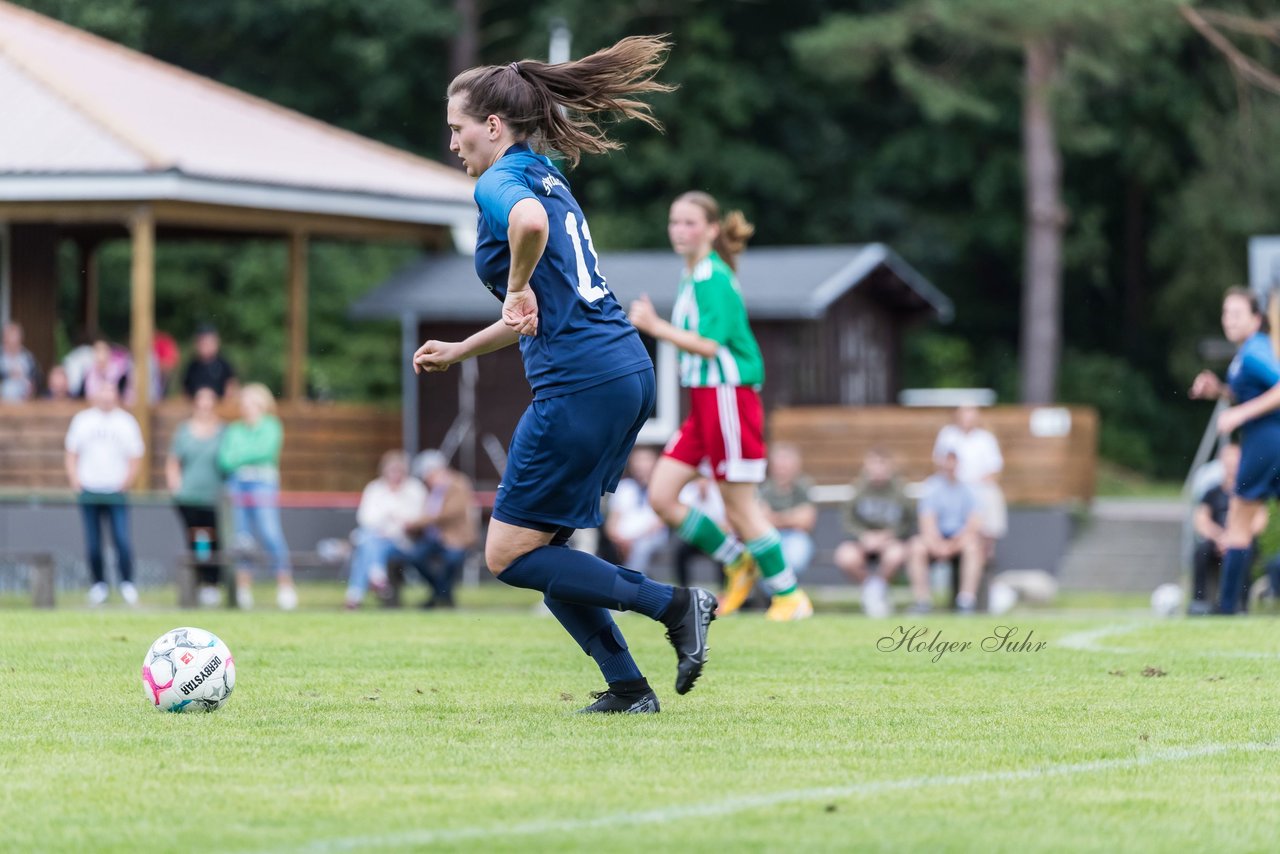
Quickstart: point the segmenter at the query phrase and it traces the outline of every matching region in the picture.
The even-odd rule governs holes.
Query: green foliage
[[[1185,475],[1196,441],[1205,425],[1206,413],[1193,406],[1173,406],[1160,395],[1147,377],[1124,359],[1104,353],[1069,350],[1063,356],[1060,399],[1066,403],[1090,405],[1098,410],[1100,418],[1100,451],[1102,456],[1125,467],[1167,478]]]

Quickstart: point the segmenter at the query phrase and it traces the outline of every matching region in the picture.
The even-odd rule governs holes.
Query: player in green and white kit
[[[774,620],[802,619],[812,615],[812,606],[783,555],[779,534],[762,513],[756,486],[765,479],[767,454],[763,437],[764,417],[759,392],[764,380],[763,359],[751,329],[733,265],[754,229],[736,210],[721,220],[718,203],[706,193],[686,192],[671,206],[668,229],[673,247],[687,262],[670,323],[658,317],[647,297],[633,302],[629,317],[639,330],[679,347],[681,384],[690,389],[690,415],[668,444],[653,473],[648,494],[652,507],[687,542],[725,564],[727,584],[718,609],[721,615],[736,611],[750,594],[759,571],[774,598],[767,617]],[[679,502],[680,490],[697,476],[703,463],[709,464],[723,496],[728,520],[743,542],[726,532],[700,511]]]

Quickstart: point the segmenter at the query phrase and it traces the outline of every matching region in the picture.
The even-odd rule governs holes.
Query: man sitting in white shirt
[[[383,455],[380,465],[380,477],[365,486],[357,512],[358,529],[355,534],[356,542],[346,594],[346,607],[351,610],[359,607],[369,586],[381,591],[387,584],[387,562],[392,559],[411,561],[414,546],[407,529],[422,516],[427,498],[426,488],[420,480],[409,477],[409,457],[404,451],[392,450]]]

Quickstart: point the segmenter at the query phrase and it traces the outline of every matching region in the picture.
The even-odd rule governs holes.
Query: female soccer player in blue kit
[[[554,64],[531,61],[473,68],[458,75],[447,89],[451,147],[475,179],[479,215],[475,262],[480,281],[503,303],[500,320],[460,342],[427,341],[414,355],[414,370],[440,371],[459,361],[518,343],[534,398],[515,429],[487,536],[485,556],[489,569],[505,584],[542,591],[547,607],[600,668],[609,686],[583,712],[658,713],[659,701],[635,663],[608,609],[637,611],[665,624],[677,655],[676,693],[689,692],[704,667],[708,626],[715,616],[716,597],[701,588],[673,588],[565,545],[574,529],[600,525],[599,498],[616,487],[638,432],[653,410],[656,388],[652,363],[637,333],[602,277],[587,222],[562,173],[533,147],[555,150],[574,166],[583,153],[601,153],[621,147],[592,118],[599,113],[660,126],[635,94],[670,90],[653,79],[665,61],[668,42],[652,37],[632,37],[578,61]]]
[[[1257,515],[1264,511],[1267,500],[1280,496],[1280,401],[1280,365],[1267,332],[1266,319],[1252,293],[1242,288],[1230,288],[1224,297],[1221,321],[1226,338],[1240,347],[1228,369],[1226,384],[1210,371],[1203,371],[1195,379],[1189,394],[1196,398],[1215,398],[1229,395],[1237,404],[1219,414],[1217,430],[1225,436],[1240,428],[1242,433],[1241,456],[1234,492],[1229,503],[1221,577],[1219,612],[1232,615],[1238,609]]]

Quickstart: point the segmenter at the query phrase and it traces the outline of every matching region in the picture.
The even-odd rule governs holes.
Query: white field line
[[[841,786],[787,790],[734,797],[715,801],[632,812],[614,812],[587,818],[567,819],[549,819],[506,825],[475,826],[450,829],[425,829],[388,834],[361,836],[316,841],[290,850],[314,854],[376,848],[394,848],[518,836],[561,834],[631,825],[662,825],[670,822],[696,818],[715,817],[809,801],[837,799],[896,791],[1022,781],[1140,767],[1235,752],[1254,753],[1280,751],[1280,741],[1236,744],[1213,744],[1152,750],[1139,756],[1035,767],[1017,770],[982,772],[958,775],[933,775],[890,780],[876,780]]]
[[[1173,650],[1120,646],[1102,643],[1104,640],[1131,633],[1155,624],[1136,622],[1103,627],[1070,634],[1057,641],[1057,646],[1073,650],[1100,653],[1123,654],[1171,654],[1221,658],[1266,659],[1280,659],[1280,652],[1264,652],[1247,650],[1182,649]],[[1221,627],[1223,622],[1215,618],[1207,617],[1199,619],[1182,621],[1178,626],[1179,631]]]

